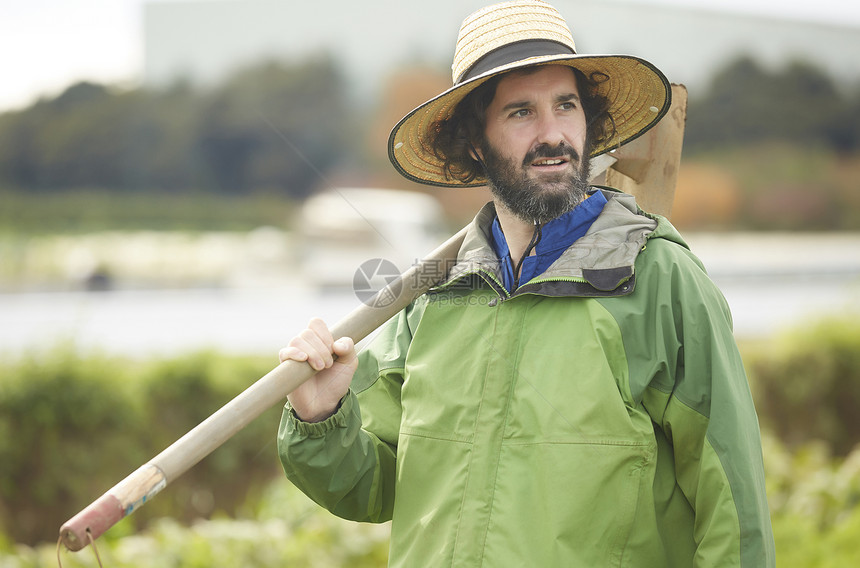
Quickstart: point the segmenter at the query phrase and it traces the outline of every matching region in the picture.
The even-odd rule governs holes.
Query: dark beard
[[[482,144],[483,159],[489,187],[494,197],[502,202],[512,213],[525,222],[543,224],[566,213],[574,208],[585,199],[588,188],[589,161],[585,160],[580,161],[578,154],[571,148],[563,143],[554,148],[546,144],[540,145],[525,156],[522,164],[518,166],[500,155],[487,141]],[[530,179],[526,173],[526,168],[537,159],[542,157],[565,157],[572,163],[581,163],[579,168],[568,174],[562,174],[537,180]]]

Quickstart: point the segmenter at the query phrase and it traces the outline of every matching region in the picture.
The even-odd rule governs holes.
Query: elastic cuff
[[[337,409],[334,414],[323,421],[319,422],[306,422],[300,419],[287,401],[286,407],[289,411],[289,426],[298,434],[304,437],[315,438],[323,437],[329,432],[335,428],[347,428],[347,417],[351,411],[354,403],[353,398],[354,396],[350,390],[340,401]]]

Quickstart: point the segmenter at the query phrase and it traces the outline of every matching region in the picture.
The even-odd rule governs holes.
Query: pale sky
[[[168,0],[0,0],[0,111],[27,106],[40,95],[54,96],[73,82],[84,79],[104,83],[134,85],[140,80],[143,68],[143,3]],[[594,0],[646,4],[676,5],[845,25],[857,26],[860,34],[860,1],[851,0]]]

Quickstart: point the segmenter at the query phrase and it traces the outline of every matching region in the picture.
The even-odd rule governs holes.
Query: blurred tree
[[[143,90],[112,92],[105,87],[88,83],[77,83],[52,100],[43,100],[25,110],[0,116],[0,179],[8,185],[39,191],[86,187],[108,188],[115,191],[144,188],[172,189],[179,185],[189,186],[190,178],[187,165],[182,166],[183,172],[180,176],[174,164],[183,164],[189,154],[188,121],[194,117],[195,102],[191,94],[169,91],[163,94],[150,93]],[[170,161],[166,164],[163,156],[170,156]]]
[[[20,187],[33,187],[38,174],[37,170],[36,157],[38,153],[36,142],[36,125],[38,118],[31,108],[28,112],[22,111],[7,113],[0,115],[0,179],[7,185],[14,185]]]
[[[222,191],[242,193],[261,188],[281,188],[294,197],[306,196],[324,181],[324,173],[346,157],[353,132],[350,124],[355,117],[349,115],[344,80],[331,57],[319,57],[292,68],[274,61],[249,68],[235,75],[206,101],[196,138],[200,155],[208,168],[209,184]]]
[[[823,144],[844,150],[855,149],[860,139],[860,121],[853,117],[851,107],[835,87],[833,82],[823,71],[811,64],[798,61],[778,72],[769,72],[750,57],[742,57],[716,73],[706,95],[691,100],[685,137],[685,152],[776,140],[789,140],[801,145]]]
[[[860,90],[851,97],[844,101],[839,110],[834,113],[834,120],[829,124],[824,125],[825,134],[832,145],[840,154],[845,155],[860,148]]]
[[[353,136],[344,80],[331,57],[321,56],[297,65],[269,62],[240,71],[222,85],[207,92],[198,92],[181,82],[164,91],[133,90],[120,92],[88,82],[73,84],[55,99],[43,100],[22,111],[0,115],[0,184],[30,190],[47,191],[96,186],[113,191],[148,190],[183,192],[202,190],[236,194],[271,189],[294,197],[306,195],[318,186],[327,170],[348,157]]]
[[[134,109],[129,109],[128,130],[124,138],[122,177],[118,182],[120,189],[135,190],[153,189],[175,193],[180,193],[202,187],[204,165],[195,151],[195,132],[201,119],[200,103],[201,93],[196,92],[186,83],[179,82],[160,93],[142,91],[135,94]]]
[[[78,107],[85,106],[94,102],[105,102],[111,95],[110,90],[104,86],[86,81],[82,81],[74,84],[68,88],[56,98],[47,104],[51,107],[63,110],[72,110]]]
[[[323,185],[362,184],[427,189],[403,180],[388,164],[385,145],[391,126],[414,106],[448,87],[450,79],[435,66],[417,61],[383,87],[376,110],[364,106],[353,96],[333,57],[322,54],[301,63],[265,62],[240,70],[219,85],[203,90],[181,82],[161,90],[138,89],[128,90],[85,82],[73,84],[55,99],[43,99],[25,110],[0,114],[0,189],[17,188],[32,192],[96,189],[115,193],[152,191],[196,198],[199,192],[219,193],[215,198],[261,194],[300,199]],[[856,229],[860,220],[857,211],[857,157],[860,152],[860,92],[837,91],[833,81],[818,68],[800,61],[776,70],[762,66],[750,57],[741,57],[717,72],[707,92],[690,99],[684,149],[684,164],[718,165],[725,174],[688,177],[693,184],[676,209],[690,226],[720,228],[805,228]],[[466,221],[489,196],[483,189],[465,192],[434,192],[457,223]],[[787,201],[775,209],[767,206],[772,198]],[[105,208],[97,199],[86,210]],[[732,178],[731,186],[716,182]],[[813,196],[802,195],[814,187]],[[711,207],[701,206],[706,197]]]

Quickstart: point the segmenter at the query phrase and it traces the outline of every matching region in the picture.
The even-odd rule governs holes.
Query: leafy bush
[[[29,544],[56,539],[61,524],[165,448],[273,367],[275,362],[249,358],[230,358],[212,353],[198,353],[170,360],[144,362],[93,356],[82,358],[68,348],[43,357],[32,356],[0,368],[0,491],[0,530],[14,541]],[[172,484],[168,490],[130,517],[137,528],[152,518],[168,515],[187,522],[220,511],[232,513],[271,478],[280,474],[275,447],[275,437],[281,406],[276,405]]]
[[[782,441],[795,446],[817,440],[824,441],[838,455],[847,455],[860,440],[860,365],[860,321],[851,317],[825,319],[810,326],[788,332],[763,348],[747,353],[746,357],[757,407],[763,425],[773,430]]]
[[[844,458],[833,458],[825,443],[809,443],[792,451],[771,435],[765,434],[763,442],[767,489],[776,545],[779,568],[833,568],[860,565],[860,549],[855,538],[860,532],[860,447]]]
[[[138,534],[129,534],[123,520],[95,543],[103,565],[119,568],[209,568],[213,566],[233,566],[247,568],[282,566],[300,566],[308,568],[335,568],[345,566],[356,568],[385,567],[388,555],[389,525],[371,525],[343,521],[321,509],[294,488],[285,478],[270,484],[259,501],[260,505],[254,512],[255,520],[222,518],[198,521],[187,527],[169,518],[157,520],[146,530]],[[54,545],[43,545],[36,547],[7,547],[8,557],[0,545],[0,564],[6,568],[53,568],[57,566],[57,551]],[[94,553],[89,547],[76,553],[59,552],[64,568],[83,568],[95,565]]]

